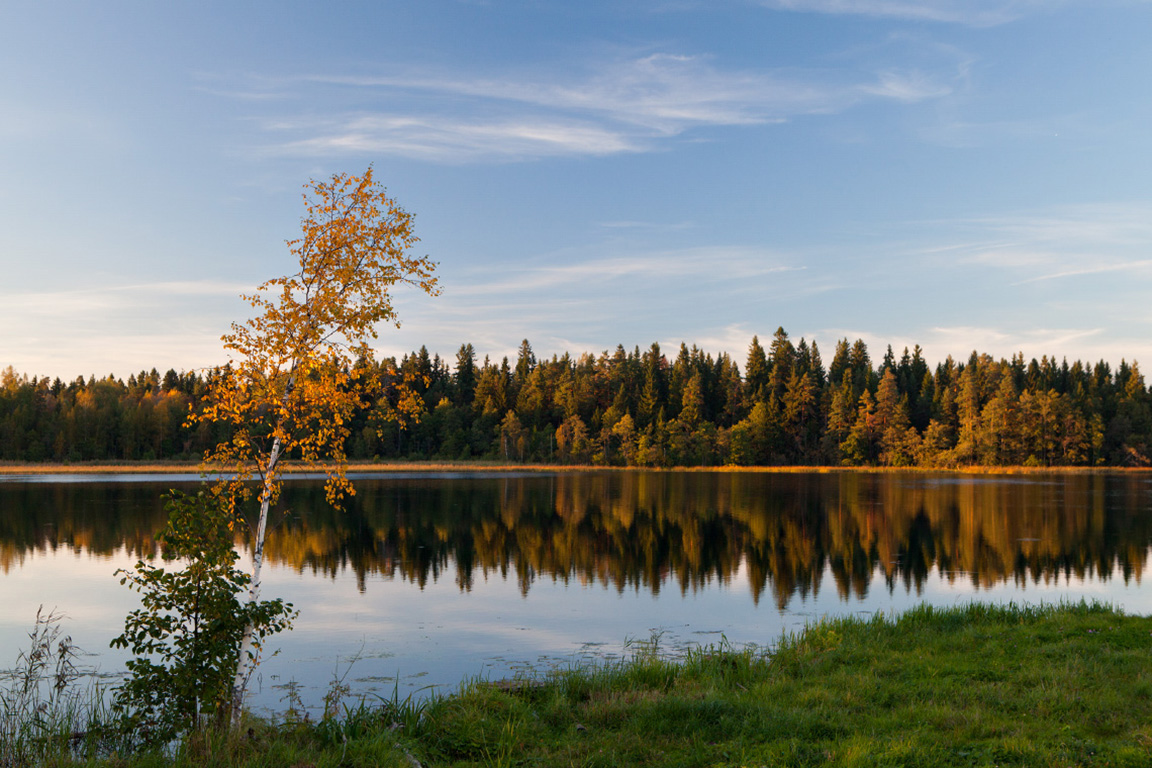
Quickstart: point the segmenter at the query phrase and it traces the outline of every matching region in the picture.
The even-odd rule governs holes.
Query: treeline
[[[743,369],[726,353],[715,356],[682,344],[671,361],[658,346],[538,360],[525,339],[515,362],[478,360],[471,344],[462,345],[453,364],[423,349],[401,358],[379,361],[381,380],[392,382],[375,409],[367,409],[353,426],[346,450],[351,459],[495,459],[503,461],[642,466],[775,465],[858,465],[946,467],[967,465],[1148,466],[1152,440],[1152,398],[1137,365],[1057,361],[1053,358],[997,360],[975,352],[963,363],[949,358],[931,369],[917,347],[896,357],[890,346],[877,366],[863,341],[840,340],[827,367],[815,342],[793,343],[781,327],[766,348],[754,336]],[[197,457],[227,435],[204,423],[186,427],[187,410],[198,407],[214,373],[141,372],[125,382],[112,376],[63,382],[26,378],[9,369],[0,374],[0,460],[13,461],[159,460]],[[402,394],[405,412],[420,411],[418,422],[389,420]]]

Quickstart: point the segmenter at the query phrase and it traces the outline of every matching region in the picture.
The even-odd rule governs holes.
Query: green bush
[[[257,641],[289,627],[295,615],[291,605],[279,599],[250,604],[242,598],[252,577],[235,567],[238,558],[231,526],[235,518],[217,496],[203,490],[192,496],[171,490],[165,505],[170,517],[160,539],[164,564],[182,562],[183,567],[172,571],[152,562],[138,561],[134,570],[120,570],[121,582],[142,594],[142,607],[131,612],[125,620],[125,632],[111,642],[113,647],[129,648],[136,657],[128,662],[129,679],[116,690],[113,706],[122,730],[148,742],[164,743],[186,733],[208,718],[228,718],[240,640],[248,623],[252,625]]]

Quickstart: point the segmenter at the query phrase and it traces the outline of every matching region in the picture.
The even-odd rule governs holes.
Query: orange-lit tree
[[[368,342],[376,338],[379,322],[399,323],[389,291],[398,284],[411,285],[431,295],[439,294],[434,261],[407,253],[418,240],[412,229],[412,217],[388,197],[369,169],[361,176],[335,174],[330,180],[309,182],[305,188],[301,237],[287,243],[299,266],[295,273],[268,281],[246,298],[256,310],[254,317],[221,337],[232,360],[213,381],[206,406],[191,418],[227,426],[232,436],[205,454],[206,468],[222,473],[215,492],[239,516],[241,503],[251,498],[255,485],[260,508],[253,539],[253,568],[248,597],[250,604],[259,601],[264,542],[269,513],[280,495],[282,460],[287,456],[322,466],[327,473],[326,496],[333,505],[354,492],[346,476],[344,448],[353,414],[373,401],[382,379]],[[232,723],[238,724],[247,683],[259,653],[249,627],[239,650],[232,695]],[[400,398],[400,412],[411,399]]]

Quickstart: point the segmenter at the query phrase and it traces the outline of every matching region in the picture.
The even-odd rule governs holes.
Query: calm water
[[[356,477],[358,494],[345,513],[327,510],[319,481],[296,481],[285,494],[290,513],[270,532],[265,596],[283,596],[301,611],[295,629],[272,642],[280,651],[261,666],[254,699],[257,708],[284,709],[289,687],[315,705],[335,674],[361,692],[406,693],[482,675],[490,678],[625,653],[628,640],[646,640],[658,632],[665,647],[721,641],[764,645],[822,615],[899,610],[920,602],[948,605],[973,599],[1036,602],[1099,597],[1135,613],[1152,613],[1152,593],[1141,584],[1152,541],[1152,475],[964,476],[912,474],[774,474],[725,472],[492,475],[376,475]],[[169,487],[196,487],[189,477],[120,476],[111,478],[0,478],[0,669],[13,663],[40,604],[66,613],[68,630],[101,675],[114,679],[126,657],[107,649],[138,597],[119,585],[112,572],[150,554],[164,519],[159,495]]]

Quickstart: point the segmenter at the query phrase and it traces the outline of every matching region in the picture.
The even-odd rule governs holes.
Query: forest
[[[345,449],[351,460],[469,460],[639,467],[807,465],[838,466],[1149,466],[1152,435],[1152,400],[1138,365],[1057,361],[1052,357],[999,359],[975,352],[959,363],[950,356],[932,368],[918,346],[896,357],[890,345],[877,365],[863,340],[840,339],[826,367],[816,342],[793,342],[781,327],[766,348],[753,336],[743,368],[726,353],[714,355],[683,343],[671,359],[654,343],[648,348],[537,359],[528,340],[521,343],[516,360],[478,360],[472,344],[461,345],[453,363],[425,349],[370,364],[380,389],[358,414]],[[0,373],[0,461],[49,462],[195,460],[227,436],[211,423],[187,421],[189,412],[200,408],[216,371],[142,371],[125,381],[112,375],[69,381],[30,378],[10,367]]]

